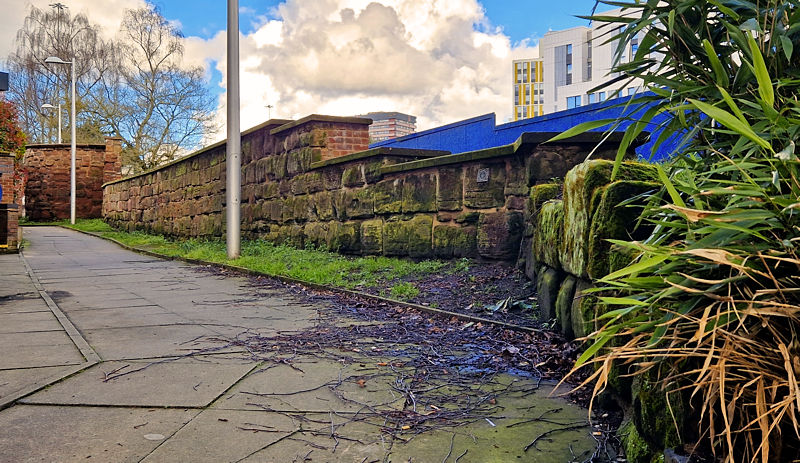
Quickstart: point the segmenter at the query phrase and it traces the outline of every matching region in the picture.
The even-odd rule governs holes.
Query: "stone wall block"
[[[432,232],[433,220],[431,216],[422,214],[414,217],[408,221],[408,255],[411,257],[430,257],[432,254]]]
[[[462,209],[463,189],[463,180],[462,176],[463,170],[461,167],[442,167],[438,169],[438,187],[436,195],[436,205],[438,210],[443,211],[459,211]]]
[[[364,177],[363,166],[361,165],[355,165],[348,167],[344,168],[342,175],[342,184],[346,187],[356,187],[363,186],[366,182]]]
[[[504,193],[506,176],[505,164],[494,163],[490,164],[480,164],[467,165],[465,169],[464,188],[464,205],[474,209],[483,209],[503,206],[505,202],[505,197]],[[486,170],[488,170],[488,178],[484,177]]]
[[[594,330],[594,321],[596,316],[595,307],[598,302],[597,297],[590,293],[588,294],[584,292],[594,286],[590,281],[583,279],[578,279],[575,286],[575,292],[571,307],[571,318],[572,330],[576,338],[584,337]]]
[[[318,219],[323,221],[332,220],[335,216],[335,211],[333,195],[330,191],[323,191],[312,195],[312,201],[314,212]]]
[[[399,218],[393,218],[385,221],[383,229],[383,254],[387,256],[404,256],[408,255],[408,250],[409,234],[407,225],[407,221],[400,220]]]
[[[361,229],[360,233],[361,241],[361,249],[364,254],[375,255],[381,254],[383,250],[383,220],[379,218],[361,222]]]
[[[612,239],[634,241],[646,238],[652,232],[652,225],[644,223],[635,230],[636,225],[644,207],[644,203],[620,206],[626,201],[647,191],[653,191],[659,188],[660,184],[654,182],[621,180],[610,184],[602,190],[598,204],[593,214],[589,234],[587,272],[590,278],[599,279],[630,262],[631,254],[619,249],[612,253],[612,244],[607,240]]]
[[[525,169],[525,159],[520,156],[515,156],[507,159],[507,177],[504,192],[505,196],[526,196],[529,191],[529,184]]]
[[[570,170],[565,177],[564,186],[564,239],[561,249],[561,262],[565,270],[577,276],[588,278],[587,268],[589,235],[591,228],[591,221],[594,211],[592,207],[598,205],[601,191],[610,181],[613,166],[613,162],[604,160],[592,160],[581,164]],[[626,162],[621,165],[619,177],[630,180],[654,180],[657,176],[655,168],[650,165],[631,162]]]
[[[374,214],[374,198],[370,191],[366,189],[358,189],[356,190],[346,190],[339,196],[343,198],[344,218],[350,218],[348,219],[359,218],[371,218]]]
[[[374,200],[375,214],[396,214],[402,211],[403,178],[395,178],[393,179],[385,179],[370,187]]]
[[[570,340],[574,337],[571,314],[577,280],[574,276],[567,274],[558,292],[555,304],[555,314],[561,330],[562,334]]]
[[[478,251],[481,256],[486,258],[504,260],[516,259],[523,230],[522,217],[521,212],[501,212],[481,214],[478,224],[477,235],[477,241]]]
[[[433,256],[447,259],[457,257],[473,257],[477,255],[477,231],[476,227],[465,227],[445,225],[436,225],[433,229]]]
[[[436,200],[435,202],[437,188],[435,174],[412,174],[405,177],[402,188],[402,206],[401,210],[403,213],[424,212],[432,212],[436,210]]]
[[[537,300],[541,318],[544,322],[556,318],[556,302],[559,290],[561,286],[561,275],[557,270],[548,267],[544,270],[539,272],[537,276]]]
[[[564,204],[562,200],[552,200],[544,203],[541,207],[538,215],[532,240],[533,260],[544,263],[553,268],[560,270],[562,267],[560,260],[561,255],[560,250],[563,237],[564,221]]]

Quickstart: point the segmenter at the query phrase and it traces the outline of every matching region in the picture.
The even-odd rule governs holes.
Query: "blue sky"
[[[535,41],[549,30],[557,30],[587,24],[587,21],[574,17],[578,15],[588,15],[595,4],[595,0],[561,0],[557,2],[558,7],[544,0],[511,1],[507,0],[484,0],[479,2],[483,6],[492,25],[502,27],[504,32],[515,43],[529,38]],[[209,38],[226,27],[226,2],[219,0],[162,0],[154,2],[167,18],[181,21],[183,34]],[[282,2],[275,0],[240,0],[240,28],[244,34],[252,32],[262,20],[260,16],[274,19],[274,8]],[[600,10],[611,8],[601,5]]]

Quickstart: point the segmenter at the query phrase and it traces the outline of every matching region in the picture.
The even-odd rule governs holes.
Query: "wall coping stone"
[[[560,133],[554,132],[537,132],[533,133],[523,133],[513,144],[431,158],[381,167],[380,173],[385,174],[402,172],[445,165],[502,157],[515,154],[523,145],[539,145],[544,144]],[[585,132],[585,133],[550,143],[554,146],[568,144],[598,143],[600,141],[617,142],[621,141],[624,134],[620,132],[615,132],[609,135],[597,132]],[[632,148],[645,141],[646,133],[638,138],[631,144]]]
[[[349,117],[331,116],[315,114],[312,114],[297,120],[292,121],[271,130],[269,134],[275,135],[281,132],[313,122],[325,122],[342,123],[359,124],[367,126],[373,123],[371,119],[355,117]]]
[[[121,178],[120,179],[104,183],[102,187],[109,185],[126,181],[153,173],[175,164],[189,160],[221,146],[225,146],[228,140],[226,139],[220,141],[202,148],[185,156],[147,170],[140,173]],[[247,135],[261,129],[272,126],[279,126],[284,125],[291,120],[279,119],[271,119],[241,132],[242,136]],[[106,145],[98,145],[103,147]]]
[[[40,143],[38,144],[27,144],[26,149],[30,148],[41,149],[49,148],[52,149],[67,149],[71,148],[71,143],[63,143],[59,144],[57,143],[49,144],[51,143],[45,144]],[[104,149],[107,145],[104,143],[76,143],[76,149],[81,148]]]
[[[370,149],[326,160],[315,162],[311,164],[311,170],[328,166],[378,156],[388,156],[405,158],[412,157],[425,157],[430,158],[443,156],[452,154],[448,151],[436,150],[428,150],[404,148],[380,147]]]

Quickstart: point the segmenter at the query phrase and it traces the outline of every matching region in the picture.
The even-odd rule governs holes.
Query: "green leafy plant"
[[[393,298],[400,300],[410,300],[419,295],[420,291],[413,283],[407,282],[403,282],[393,285],[390,289],[390,293]]]
[[[599,284],[615,295],[601,297],[607,308],[598,318],[599,329],[589,336],[590,344],[575,368],[592,361],[597,368],[589,380],[598,394],[621,364],[636,374],[649,370],[663,388],[686,392],[696,406],[693,431],[702,446],[726,461],[788,461],[800,454],[800,341],[800,255],[800,164],[795,153],[800,134],[800,61],[793,44],[800,43],[800,5],[795,1],[653,0],[643,1],[600,2],[623,8],[623,16],[596,16],[592,19],[613,25],[607,39],[620,42],[619,55],[635,36],[641,40],[632,60],[615,66],[619,76],[609,86],[641,81],[647,91],[624,102],[632,111],[618,155],[617,166],[632,140],[646,129],[662,128],[655,150],[672,135],[681,134],[684,144],[673,160],[658,168],[664,188],[649,197],[642,218],[655,226],[652,235],[640,242],[614,242],[636,255],[630,265],[601,279]],[[584,124],[572,130],[572,134],[594,128]],[[656,115],[669,114],[660,123]]]

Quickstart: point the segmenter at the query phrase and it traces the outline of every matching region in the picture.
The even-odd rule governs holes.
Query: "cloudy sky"
[[[589,14],[595,0],[562,0],[556,3],[539,0],[516,1],[493,0],[240,0],[240,55],[242,128],[253,126],[267,119],[267,104],[273,105],[272,117],[297,118],[310,114],[351,115],[375,111],[400,111],[418,116],[419,130],[495,111],[499,123],[511,115],[511,60],[537,55],[537,40],[549,30],[588,24],[574,15]],[[154,2],[166,18],[179,24],[185,37],[187,63],[205,66],[209,88],[220,98],[218,114],[224,117],[226,66],[225,53],[226,3],[221,0],[162,0]],[[145,0],[103,0],[101,8],[96,0],[60,0],[74,13],[82,12],[111,36],[118,30],[123,10],[144,5]],[[55,0],[9,0],[0,21],[0,59],[7,56],[31,4],[44,9]]]

